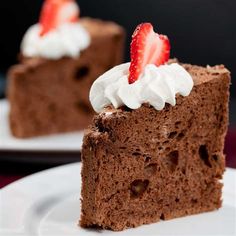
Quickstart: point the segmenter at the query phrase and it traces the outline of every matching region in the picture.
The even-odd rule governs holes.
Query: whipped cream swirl
[[[90,36],[86,29],[78,23],[65,23],[44,35],[45,36],[40,36],[41,28],[40,24],[36,24],[30,27],[27,31],[22,41],[21,48],[22,54],[27,57],[41,57],[51,59],[58,59],[64,56],[75,57],[79,56],[81,51],[85,49],[89,46],[90,42]]]
[[[129,84],[128,81],[129,69],[130,63],[126,63],[117,66],[108,71],[97,79],[93,84],[90,91],[90,100],[93,107],[96,112],[101,112],[103,108],[111,104],[116,108],[124,105],[132,109],[138,109],[143,103],[148,103],[153,106],[157,110],[162,110],[167,102],[168,103],[175,107],[176,101],[175,94],[179,94],[183,96],[188,96],[193,88],[193,80],[189,73],[179,64],[175,63],[168,65],[162,65],[158,67],[152,64],[146,65],[144,71],[135,83]]]

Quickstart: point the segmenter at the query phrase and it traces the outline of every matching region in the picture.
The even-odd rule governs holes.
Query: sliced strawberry
[[[79,8],[75,1],[73,0],[45,0],[42,9],[39,22],[41,26],[41,29],[40,36],[42,36],[49,32],[51,30],[56,28],[60,25],[64,23],[74,22],[78,21],[79,17]]]
[[[154,64],[158,66],[163,64],[168,61],[170,53],[170,45],[169,40],[167,36],[158,34],[153,31],[153,26],[149,23],[143,23],[138,25],[132,36],[131,49],[130,48],[131,58],[131,62],[129,70],[129,77],[128,79],[130,84],[135,82],[143,71],[147,64]]]

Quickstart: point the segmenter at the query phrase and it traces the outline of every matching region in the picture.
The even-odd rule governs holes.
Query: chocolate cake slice
[[[82,152],[82,210],[80,224],[83,227],[97,226],[107,229],[119,231],[127,228],[193,214],[215,210],[221,207],[222,184],[220,181],[225,168],[224,141],[228,123],[228,109],[230,73],[223,65],[211,67],[202,67],[185,64],[184,67],[193,78],[194,86],[189,96],[184,97],[177,94],[177,102],[175,106],[166,104],[163,110],[158,111],[148,104],[143,104],[139,109],[130,109],[125,106],[117,109],[110,106],[96,116],[92,124],[87,131],[84,138]]]
[[[94,113],[91,107],[88,96],[91,85],[96,78],[110,68],[117,64],[121,63],[123,55],[123,47],[125,34],[124,29],[115,23],[102,21],[97,19],[86,18],[82,18],[79,22],[88,32],[91,38],[89,47],[82,51],[78,58],[66,57],[54,60],[40,57],[25,57],[21,58],[20,64],[13,66],[9,71],[8,76],[9,80],[8,93],[8,97],[10,104],[10,127],[14,136],[21,138],[79,130],[85,128],[91,120]]]

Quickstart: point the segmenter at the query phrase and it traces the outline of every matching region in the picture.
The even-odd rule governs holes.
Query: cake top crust
[[[119,35],[122,33],[124,33],[124,28],[116,23],[111,21],[106,21],[99,19],[87,17],[82,17],[79,22],[89,33],[91,37],[101,37],[113,35]]]
[[[222,74],[223,75],[226,74],[230,75],[230,71],[222,64],[220,65],[210,66],[208,65],[204,67],[205,66],[200,66],[188,64],[182,64],[183,67],[189,72],[192,77],[195,86],[196,85],[200,84],[216,79],[220,79]]]

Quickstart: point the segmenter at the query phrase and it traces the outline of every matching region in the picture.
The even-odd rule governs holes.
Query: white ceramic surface
[[[235,223],[236,221],[236,171],[228,168],[224,177],[223,206],[220,210],[208,213],[185,217],[168,221],[162,221],[158,223],[144,226],[119,232],[114,232],[102,230],[86,230],[77,226],[80,213],[80,200],[81,180],[80,178],[81,164],[77,163],[63,166],[41,172],[20,180],[0,190],[0,235],[7,236],[31,236],[35,235],[46,236],[56,235],[54,236],[65,235],[65,236],[76,235],[80,236],[87,235],[131,235],[136,236],[153,235],[157,236],[168,235],[177,235],[181,236],[194,235],[236,235]]]
[[[9,104],[7,100],[0,100],[0,150],[23,151],[80,151],[81,149],[83,136],[83,132],[77,132],[64,134],[45,136],[46,137],[41,137],[25,139],[20,139],[14,138],[11,134],[9,126],[8,118],[9,108]]]

